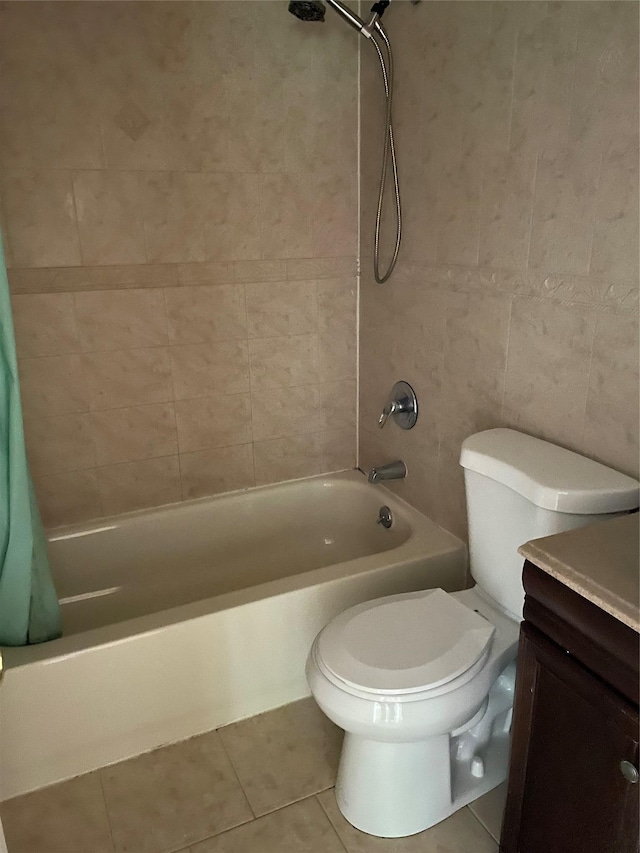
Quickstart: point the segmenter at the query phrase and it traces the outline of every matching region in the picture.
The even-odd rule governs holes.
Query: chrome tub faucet
[[[368,482],[373,484],[387,480],[404,479],[407,475],[407,469],[405,463],[401,459],[387,464],[372,468],[368,474]]]

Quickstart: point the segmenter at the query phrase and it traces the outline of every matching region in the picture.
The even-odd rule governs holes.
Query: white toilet
[[[504,781],[507,771],[518,637],[524,597],[521,579],[523,561],[516,549],[527,540],[588,524],[596,519],[637,508],[639,482],[582,456],[510,429],[493,429],[470,437],[462,445],[461,464],[464,468],[469,528],[470,569],[477,586],[451,595],[439,589],[390,596],[354,606],[331,621],[315,639],[307,663],[307,676],[313,696],[326,715],[346,731],[335,790],[338,806],[347,820],[360,830],[382,838],[418,834]]]

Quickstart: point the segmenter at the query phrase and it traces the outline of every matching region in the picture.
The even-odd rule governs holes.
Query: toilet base
[[[335,790],[338,807],[344,816],[352,825],[366,833],[381,837],[400,837],[415,834],[438,822],[451,806],[449,735],[437,736],[422,742],[392,743],[374,741],[349,733],[345,734]]]
[[[374,836],[392,838],[416,834],[438,823],[503,782],[507,776],[510,744],[508,726],[494,735],[475,756],[481,756],[483,776],[477,777],[478,766],[472,767],[473,756],[461,754],[459,740],[446,735],[431,738],[423,742],[399,743],[382,743],[346,733],[335,788],[336,800],[341,813],[357,829]]]

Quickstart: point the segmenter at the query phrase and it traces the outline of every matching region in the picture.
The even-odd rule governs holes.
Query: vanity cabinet
[[[639,636],[636,631],[528,561],[522,574],[526,595],[520,638],[508,792],[500,848],[501,853],[638,853],[638,809],[640,785],[637,781],[638,755],[638,722]]]

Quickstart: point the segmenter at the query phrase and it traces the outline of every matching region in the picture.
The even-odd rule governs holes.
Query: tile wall
[[[333,16],[323,25],[303,24],[287,13],[285,1],[206,2],[0,2],[0,211],[10,276],[29,458],[45,522],[54,525],[337,469],[355,465],[357,182],[357,35]]]
[[[332,15],[316,26],[295,21],[281,1],[0,3],[0,213],[10,272],[30,459],[45,520],[51,525],[354,465],[355,449],[357,186],[357,35]],[[457,462],[462,438],[479,429],[506,424],[550,439],[633,474],[638,471],[638,7],[636,2],[394,2],[385,19],[396,57],[396,121],[405,221],[401,260],[391,282],[382,288],[371,281],[371,243],[383,104],[375,55],[362,44],[362,143],[361,466],[405,458],[411,476],[395,487],[413,503],[457,534],[465,531],[462,479]],[[413,432],[374,428],[391,383],[401,377],[415,385],[422,406]]]
[[[371,276],[371,244],[383,108],[379,70],[373,51],[362,49],[362,250],[360,387],[361,467],[403,458],[409,467],[409,478],[393,487],[449,530],[465,535],[464,487],[458,460],[462,439],[478,430],[506,425],[551,440],[637,477],[638,467],[638,2],[532,2],[465,2],[393,3],[385,19],[397,59],[395,114],[405,221],[401,260],[389,284],[377,286]],[[390,387],[399,378],[416,387],[421,414],[414,430],[404,433],[393,424],[378,432],[375,422]]]

